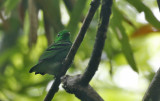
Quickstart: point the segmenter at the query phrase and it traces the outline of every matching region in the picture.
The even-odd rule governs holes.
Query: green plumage
[[[51,74],[56,76],[62,68],[62,63],[69,51],[72,44],[70,40],[70,35],[68,31],[61,31],[57,36],[54,43],[48,47],[40,57],[38,64],[31,68],[29,72],[31,72],[29,73],[35,72],[35,74],[43,74],[41,75],[47,74],[45,73]]]

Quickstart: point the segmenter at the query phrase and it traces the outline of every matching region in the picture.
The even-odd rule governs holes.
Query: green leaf
[[[6,13],[9,13],[10,12],[16,7],[20,0],[6,0],[5,5],[5,9]]]
[[[116,35],[118,39],[121,44],[122,48],[122,50],[129,64],[132,68],[134,71],[138,72],[138,68],[137,68],[135,60],[133,54],[128,38],[127,33],[125,31],[124,27],[122,25],[123,17],[120,11],[117,10],[117,8],[113,7],[113,16],[111,20],[111,23],[110,24],[112,29]]]
[[[72,12],[71,15],[69,23],[67,27],[68,30],[72,32],[71,33],[75,34],[74,33],[76,32],[78,25],[79,22],[82,16],[83,11],[86,5],[87,0],[77,0],[76,4],[75,4]]]
[[[145,19],[151,24],[158,29],[159,29],[160,23],[157,18],[153,15],[152,11],[145,5],[143,4],[141,0],[126,0],[126,1],[136,8],[138,12],[144,12],[145,14]]]
[[[0,0],[0,9],[2,7],[5,1],[6,0]]]
[[[106,51],[107,55],[109,59],[112,59],[113,51],[113,49],[112,44],[111,39],[112,41],[110,33],[107,33],[107,38],[105,42],[105,44],[106,44],[104,48]]]
[[[61,21],[60,6],[60,0],[36,0],[36,1],[39,5],[43,11],[44,15],[44,16],[50,25],[51,24],[53,27],[55,32],[57,33],[61,30],[65,28],[64,27]]]

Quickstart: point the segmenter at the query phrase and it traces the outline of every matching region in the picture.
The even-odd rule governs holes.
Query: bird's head
[[[57,36],[55,40],[55,42],[62,41],[70,41],[70,32],[66,30],[62,30],[64,31],[60,31]]]

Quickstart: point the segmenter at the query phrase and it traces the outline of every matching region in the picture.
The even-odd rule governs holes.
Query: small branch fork
[[[93,49],[92,55],[86,70],[83,75],[78,75],[73,77],[68,75],[64,76],[61,78],[63,85],[63,87],[67,92],[72,93],[82,101],[104,101],[98,94],[89,84],[89,83],[93,77],[98,68],[98,66],[100,62],[101,56],[105,41],[106,37],[107,28],[108,26],[109,20],[111,13],[112,0],[103,0],[102,2],[102,6],[100,16],[100,20],[96,37],[96,41],[94,47],[94,51]]]
[[[102,4],[100,16],[100,20],[96,37],[96,41],[94,47],[94,51],[93,49],[92,55],[86,70],[83,75],[78,75],[71,77],[73,76],[67,76],[69,75],[64,76],[69,67],[72,62],[77,51],[81,43],[82,42],[86,32],[95,13],[100,4],[100,0],[92,0],[90,9],[80,31],[67,56],[65,60],[63,65],[63,69],[56,79],[48,93],[44,101],[50,101],[58,90],[59,85],[62,80],[63,86],[63,87],[67,92],[72,93],[82,101],[104,101],[98,94],[89,84],[89,83],[93,77],[98,68],[98,66],[100,62],[101,56],[105,41],[106,37],[107,28],[108,26],[109,20],[111,13],[112,0],[102,0]]]
[[[74,94],[76,94],[74,95],[82,101],[104,101],[98,94],[90,85],[84,86],[79,83],[79,82],[81,79],[81,75],[71,76],[66,75],[61,78],[63,84],[63,88],[69,93]]]
[[[69,75],[64,76],[61,78],[63,85],[63,87],[67,92],[75,94],[75,96],[81,100],[82,101],[104,101],[99,95],[89,84],[89,83],[93,77],[98,68],[98,66],[100,62],[102,51],[105,43],[107,28],[108,28],[109,20],[111,13],[112,0],[102,0],[102,4],[100,16],[100,20],[96,37],[96,41],[94,47],[94,51],[93,49],[92,55],[86,70],[84,73],[85,74],[74,76],[67,76]]]

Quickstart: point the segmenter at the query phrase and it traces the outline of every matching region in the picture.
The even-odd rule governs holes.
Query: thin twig
[[[106,37],[107,28],[109,23],[109,20],[111,13],[112,0],[103,0],[102,2],[102,6],[100,15],[100,19],[97,33],[96,37],[96,41],[94,47],[94,51],[93,49],[92,55],[86,70],[82,76],[81,81],[80,81],[83,86],[84,84],[84,86],[89,84],[90,81],[94,75],[98,68],[98,66],[100,62],[101,56],[105,41]]]
[[[71,48],[65,60],[63,65],[63,69],[55,80],[51,87],[51,88],[48,93],[44,101],[51,101],[57,91],[58,91],[59,85],[61,81],[60,80],[60,76],[61,78],[64,74],[65,76],[65,74],[73,60],[76,53],[79,47],[82,42],[86,32],[90,24],[90,22],[91,22],[96,11],[99,6],[100,2],[100,0],[92,0],[90,9],[84,21],[81,29],[78,35]]]

